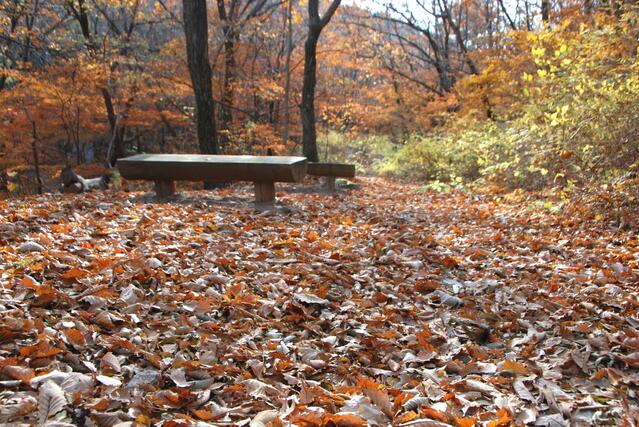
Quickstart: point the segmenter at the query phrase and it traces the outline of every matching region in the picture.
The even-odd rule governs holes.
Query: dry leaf
[[[100,362],[100,367],[104,374],[118,374],[122,372],[121,365],[119,360],[112,352],[106,352],[103,356]]]
[[[29,368],[9,365],[2,367],[1,372],[5,375],[13,379],[21,381],[26,384],[29,384],[35,374],[33,370]]]
[[[86,345],[86,340],[85,336],[81,332],[74,328],[70,329],[66,329],[63,331],[65,336],[70,344],[74,347],[78,349],[83,349]]]
[[[266,427],[270,422],[279,418],[279,412],[275,410],[265,410],[258,413],[250,422],[249,427]]]
[[[44,382],[39,388],[38,407],[39,424],[45,424],[49,418],[63,410],[67,403],[63,390],[54,382],[49,380]]]

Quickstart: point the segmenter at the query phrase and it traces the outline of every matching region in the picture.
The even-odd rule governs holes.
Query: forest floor
[[[334,426],[395,425],[420,427],[488,425],[634,425],[639,419],[639,301],[639,242],[636,232],[612,227],[607,222],[546,209],[525,199],[456,193],[429,193],[409,185],[367,178],[360,187],[335,196],[281,190],[277,196],[285,208],[259,214],[251,208],[252,188],[243,185],[212,192],[188,192],[165,204],[141,193],[101,192],[75,196],[50,195],[0,201],[0,422],[63,425],[166,425]]]

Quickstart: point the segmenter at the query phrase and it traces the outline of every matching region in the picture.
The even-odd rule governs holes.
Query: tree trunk
[[[282,139],[282,145],[286,145],[289,138],[290,114],[289,106],[290,100],[291,70],[292,44],[292,0],[288,0],[286,22],[286,49],[285,72],[284,103],[284,113]]]
[[[183,0],[183,10],[184,28],[186,40],[188,65],[196,101],[196,117],[198,141],[201,154],[218,154],[218,147],[216,129],[215,125],[211,78],[211,70],[208,53],[208,36],[206,0]]]
[[[31,125],[32,129],[32,143],[31,145],[35,171],[37,192],[38,194],[42,194],[43,191],[42,182],[40,171],[40,165],[37,144],[38,140],[35,119],[34,121],[28,110],[25,107],[24,111]]]
[[[42,185],[42,181],[40,171],[40,166],[38,153],[37,140],[35,136],[32,141],[32,150],[34,161],[35,172],[36,176],[36,180],[37,190],[38,194],[42,194],[43,190]],[[35,131],[35,122],[33,125]]]
[[[550,11],[551,7],[550,6],[550,0],[542,0],[541,5],[541,10],[542,20],[544,24],[548,23],[550,19]]]
[[[318,42],[322,27],[309,25],[309,29],[307,39],[305,43],[305,57],[303,81],[301,111],[301,115],[303,131],[303,154],[309,161],[314,162],[320,161],[317,148],[314,103],[316,83],[316,72],[317,64],[316,55]]]
[[[233,118],[232,109],[234,101],[234,88],[236,61],[235,60],[235,33],[229,24],[224,24],[224,69],[223,88],[220,121],[220,128],[225,131],[230,131]]]
[[[309,161],[314,162],[319,161],[315,121],[314,100],[315,94],[317,61],[316,57],[318,41],[322,30],[328,23],[336,11],[342,0],[333,0],[328,7],[323,17],[319,16],[319,0],[308,0],[308,7],[309,19],[307,39],[305,45],[305,55],[301,110],[301,115],[303,131],[303,154]]]
[[[236,69],[235,50],[236,41],[238,37],[238,33],[236,17],[238,3],[231,2],[229,11],[226,10],[225,0],[217,0],[218,12],[219,17],[222,22],[224,55],[224,71],[220,111],[220,120],[221,138],[224,143],[228,143],[230,139],[230,132],[233,116],[232,111],[234,99],[234,85]]]
[[[111,95],[107,87],[102,87],[100,90],[107,113],[107,117],[109,122],[112,138],[112,146],[108,148],[107,159],[108,167],[113,167],[115,164],[118,158],[122,157],[124,152],[124,128],[120,127],[115,111]]]
[[[107,148],[107,158],[106,160],[108,167],[113,167],[118,157],[118,153],[124,152],[123,145],[123,132],[115,128],[118,126],[118,122],[113,104],[112,97],[108,87],[104,86],[100,90],[106,110],[112,136],[115,135],[115,139],[113,139],[112,146]],[[84,0],[78,0],[77,5],[72,1],[67,4],[68,9],[75,18],[80,26],[81,32],[85,41],[85,45],[92,58],[97,58],[98,54],[97,49],[92,37],[89,25],[89,19],[88,10]]]

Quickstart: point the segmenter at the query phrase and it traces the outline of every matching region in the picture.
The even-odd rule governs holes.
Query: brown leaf
[[[524,376],[528,375],[529,371],[527,367],[522,363],[511,360],[506,360],[502,365],[500,371],[503,372],[508,373],[515,376]]]
[[[363,377],[359,377],[358,381],[363,393],[378,407],[381,409],[384,414],[391,418],[392,418],[392,403],[388,394],[382,387],[371,380]]]
[[[265,410],[258,413],[250,422],[249,427],[266,427],[273,421],[279,418],[279,411],[273,410]]]
[[[74,280],[85,277],[89,274],[89,272],[85,270],[75,267],[74,267],[62,273],[61,277],[66,280]]]
[[[65,329],[64,334],[70,344],[74,347],[78,349],[83,349],[86,345],[86,339],[84,335],[78,330],[74,328],[69,329]]]
[[[108,375],[117,374],[121,373],[121,366],[118,358],[111,352],[105,353],[100,362],[100,367],[103,372]]]
[[[419,420],[414,420],[406,423],[400,424],[399,423],[399,427],[450,427],[450,424],[442,422],[437,420],[429,419],[417,419]]]
[[[22,381],[23,383],[28,384],[35,375],[33,369],[24,367],[16,366],[4,366],[2,369],[2,373],[13,379]]]
[[[322,426],[349,427],[365,427],[369,424],[365,420],[356,415],[348,413],[342,413],[344,414],[337,413],[339,414],[325,414],[322,418]]]

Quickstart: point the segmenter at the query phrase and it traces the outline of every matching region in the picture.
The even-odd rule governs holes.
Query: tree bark
[[[305,59],[303,81],[301,111],[301,115],[303,130],[303,154],[309,161],[316,162],[319,160],[317,149],[315,119],[314,102],[316,83],[316,70],[317,64],[316,57],[317,45],[321,29],[316,29],[309,26],[309,31],[305,45]]]
[[[517,31],[517,26],[509,14],[507,9],[504,3],[504,0],[498,0],[499,5],[505,17],[508,24],[513,31]]]
[[[319,17],[319,0],[309,0],[308,5],[309,21],[307,38],[305,44],[305,56],[303,82],[302,93],[301,113],[303,132],[303,155],[310,161],[315,162],[319,161],[317,145],[317,138],[315,122],[315,108],[314,103],[316,83],[317,81],[316,77],[317,61],[316,57],[318,41],[322,30],[328,23],[341,3],[341,0],[333,0],[327,10],[323,17]]]
[[[31,125],[32,129],[32,143],[31,145],[35,171],[37,192],[38,194],[42,194],[43,190],[42,181],[40,171],[40,165],[38,151],[38,139],[35,120],[31,116],[28,110],[25,107],[24,111],[27,118]]]
[[[111,135],[113,138],[112,146],[107,151],[107,162],[109,167],[113,167],[116,161],[124,151],[124,128],[118,128],[118,121],[113,104],[111,95],[107,87],[101,87],[100,90],[107,113],[107,117],[110,125]]]
[[[218,154],[218,146],[212,93],[211,72],[208,51],[208,32],[206,0],[183,0],[183,10],[184,28],[186,40],[188,66],[191,78],[196,101],[196,117],[198,141],[201,154]]]
[[[282,134],[282,145],[286,145],[288,143],[289,133],[289,128],[291,120],[290,104],[291,94],[291,57],[293,54],[293,15],[292,11],[293,5],[293,0],[288,0],[288,4],[286,10],[286,62],[284,66],[284,71],[285,75],[284,79],[284,120]]]
[[[290,100],[291,70],[291,60],[293,47],[292,44],[292,0],[288,0],[286,22],[286,49],[285,72],[284,103],[283,109],[284,113],[282,139],[282,145],[286,145],[289,138],[290,114],[289,106]]]
[[[233,2],[231,3],[230,17],[225,6],[225,0],[217,0],[218,12],[220,19],[222,22],[224,54],[224,72],[222,92],[222,102],[220,108],[220,129],[228,133],[232,123],[232,108],[234,100],[234,85],[236,67],[235,52],[235,47],[237,36],[237,31],[234,16],[237,3]]]
[[[550,8],[551,10],[550,4],[550,0],[542,0],[541,3],[541,10],[542,20],[544,24],[548,24],[550,17]]]

